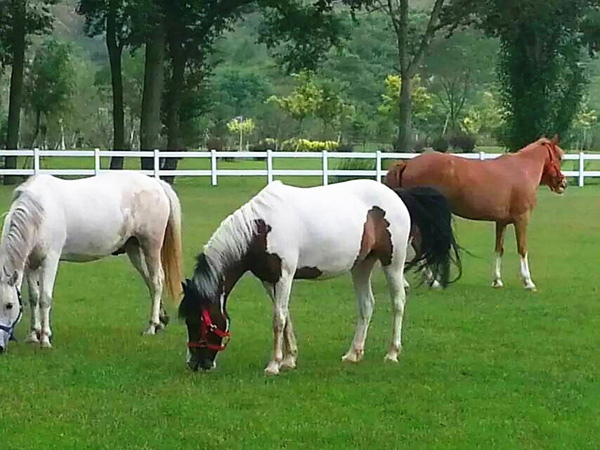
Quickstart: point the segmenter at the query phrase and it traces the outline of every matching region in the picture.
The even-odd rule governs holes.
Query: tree
[[[378,112],[383,116],[394,121],[398,116],[401,105],[400,99],[402,94],[402,81],[400,76],[396,75],[387,75],[385,82],[385,94],[382,95],[382,102],[378,108]],[[412,100],[412,115],[417,122],[425,122],[429,116],[432,110],[433,98],[426,88],[422,85],[420,76],[416,75],[412,81],[413,85],[411,94]]]
[[[441,118],[441,136],[448,132],[453,133],[460,130],[462,120],[468,110],[480,97],[479,93],[489,88],[495,81],[496,56],[499,46],[498,40],[487,38],[480,30],[472,29],[466,29],[454,32],[448,39],[439,39],[432,42],[429,53],[424,59],[422,73],[423,79],[428,79],[428,89],[436,98],[439,103]]]
[[[303,73],[292,75],[296,80],[297,85],[290,95],[281,97],[273,95],[267,99],[267,103],[275,105],[298,122],[298,126],[297,134],[301,134],[303,129],[303,124],[306,118],[314,114],[317,110],[322,99],[322,92],[312,76],[304,71]]]
[[[130,16],[131,9],[127,0],[79,0],[77,12],[85,17],[85,33],[91,37],[105,33],[110,66],[112,94],[113,139],[112,148],[116,150],[127,150],[125,134],[125,116],[122,59],[123,50],[129,44],[132,31],[132,20]],[[112,157],[110,164],[110,169],[123,169],[123,157]]]
[[[476,13],[479,26],[490,35],[499,39],[501,46],[498,72],[501,91],[501,104],[507,112],[506,123],[502,138],[503,142],[513,151],[537,139],[542,135],[566,134],[578,110],[586,82],[585,72],[581,64],[585,42],[582,35],[584,18],[597,7],[595,1],[587,0],[485,0],[477,3]]]
[[[39,134],[42,115],[47,119],[50,114],[58,114],[61,121],[64,116],[64,111],[68,108],[68,104],[74,85],[74,72],[71,57],[71,51],[68,44],[62,44],[52,39],[45,41],[36,53],[27,87],[27,100],[35,115],[35,130],[31,145],[33,147]]]
[[[397,47],[398,71],[401,81],[401,90],[399,98],[398,117],[398,140],[397,147],[399,151],[407,151],[411,150],[412,106],[412,99],[413,81],[425,55],[435,35],[441,30],[451,31],[461,23],[473,0],[454,1],[450,0],[436,0],[428,13],[410,14],[409,0],[376,0],[372,2],[361,2],[372,10],[381,11],[386,13],[394,31]],[[420,28],[419,23],[425,25]]]
[[[17,149],[19,144],[20,119],[24,90],[23,78],[25,61],[25,53],[27,46],[26,36],[33,34],[42,34],[48,32],[52,23],[52,16],[49,8],[57,0],[11,0],[10,6],[4,4],[3,17],[10,24],[5,30],[5,35],[9,36],[10,62],[12,66],[7,134],[7,149]],[[14,169],[17,165],[17,157],[6,157],[5,168]],[[4,176],[4,184],[12,184],[19,182],[16,177]]]
[[[255,128],[255,124],[254,120],[250,118],[245,118],[240,116],[230,120],[227,124],[227,128],[229,132],[239,137],[239,151],[243,151],[243,135],[251,134]]]

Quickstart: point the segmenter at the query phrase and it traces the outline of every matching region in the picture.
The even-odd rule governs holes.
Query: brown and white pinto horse
[[[395,192],[373,180],[355,180],[328,186],[300,188],[273,182],[225,220],[212,236],[200,255],[192,278],[184,283],[184,296],[178,311],[188,327],[188,365],[193,370],[213,368],[219,351],[224,350],[230,334],[227,304],[229,294],[241,276],[249,271],[262,281],[273,302],[273,356],[265,370],[266,374],[275,375],[283,368],[296,368],[297,346],[288,305],[292,284],[295,279],[326,279],[350,272],[354,284],[359,312],[353,342],[343,361],[359,362],[363,356],[366,336],[375,301],[371,288],[371,273],[376,263],[380,263],[387,279],[392,303],[392,337],[385,360],[397,362],[401,347],[401,328],[405,303],[404,270],[408,240],[412,222],[420,228],[422,247],[418,258],[409,265],[427,264],[443,285],[448,283],[451,262],[461,266],[451,224],[451,211],[447,199],[435,189],[422,187]]]
[[[567,181],[561,170],[563,151],[558,145],[558,136],[550,140],[542,138],[513,154],[507,154],[493,160],[483,161],[471,160],[456,156],[435,152],[421,155],[411,160],[397,162],[388,171],[385,182],[390,188],[421,186],[432,186],[444,193],[449,200],[454,213],[463,218],[496,222],[496,254],[492,286],[502,288],[501,273],[501,260],[504,249],[504,235],[507,225],[514,224],[518,251],[521,259],[520,274],[526,289],[535,290],[535,285],[532,281],[528,265],[527,250],[527,228],[536,200],[536,192],[539,184],[545,184],[554,192],[562,194],[567,186]]]

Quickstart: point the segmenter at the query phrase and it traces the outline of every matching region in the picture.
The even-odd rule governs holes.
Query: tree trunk
[[[25,38],[26,4],[26,0],[12,0],[13,12],[13,28],[12,43],[13,47],[12,62],[8,123],[7,138],[7,149],[17,149],[19,144],[20,120],[20,116],[23,98],[23,79],[25,48],[26,47]],[[17,169],[17,156],[6,157],[5,164],[5,168],[10,169]],[[4,176],[4,184],[15,184],[19,182],[19,178],[15,176]]]
[[[180,131],[181,119],[180,110],[181,112],[182,95],[184,87],[184,78],[186,61],[186,57],[181,38],[181,32],[175,24],[171,24],[169,32],[169,45],[172,71],[169,86],[166,117],[167,115],[167,150],[172,151],[181,151],[183,148]],[[165,158],[161,163],[161,167],[167,170],[177,170],[178,158]],[[162,178],[169,183],[173,184],[175,176],[166,176]]]
[[[123,91],[122,68],[122,54],[123,46],[117,42],[117,26],[118,0],[110,0],[106,23],[106,42],[109,56],[111,75],[113,110],[113,150],[122,151],[126,149],[125,142],[125,131],[124,108]],[[110,170],[123,169],[124,161],[124,157],[112,157],[110,163]]]
[[[408,152],[412,150],[412,125],[411,121],[412,117],[412,78],[402,75],[401,80],[401,86],[399,104],[399,119],[398,152]]]
[[[144,82],[142,100],[142,105],[140,129],[140,146],[142,151],[153,150],[158,148],[160,135],[161,121],[160,113],[161,107],[161,99],[164,82],[163,66],[165,38],[164,27],[163,23],[158,23],[155,27],[146,44],[145,57]],[[154,170],[154,165],[153,158],[141,158],[141,166],[142,170]]]

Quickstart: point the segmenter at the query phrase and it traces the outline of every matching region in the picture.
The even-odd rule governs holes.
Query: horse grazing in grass
[[[4,351],[21,315],[20,289],[23,279],[27,278],[31,311],[31,327],[27,341],[39,343],[44,347],[51,347],[50,314],[53,288],[60,260],[82,262],[97,260],[111,254],[127,253],[131,262],[143,278],[150,292],[152,303],[151,321],[146,333],[153,334],[167,324],[168,317],[161,306],[163,283],[174,298],[180,293],[181,269],[180,204],[176,194],[168,184],[138,173],[125,171],[118,173],[108,173],[84,179],[67,181],[47,175],[35,175],[15,190],[14,199],[5,220],[0,248],[0,352]]]
[[[356,180],[323,187],[299,188],[276,182],[272,183],[222,222],[199,256],[193,277],[184,284],[184,297],[179,307],[180,316],[185,319],[188,331],[188,365],[193,370],[214,368],[218,351],[224,350],[230,335],[227,299],[235,284],[245,272],[250,271],[261,280],[274,305],[273,324],[274,344],[272,358],[265,370],[265,374],[276,375],[283,368],[296,367],[297,347],[288,305],[293,279],[326,279],[351,271],[358,304],[358,319],[352,344],[343,361],[359,362],[363,355],[367,331],[374,304],[370,280],[373,267],[379,260],[386,276],[391,296],[393,323],[392,338],[385,360],[396,361],[401,350],[401,327],[405,303],[404,270],[411,220],[418,225],[422,238],[422,251],[412,265],[428,264],[444,285],[448,283],[451,261],[460,262],[451,224],[451,210],[445,197],[432,188],[418,188],[396,192],[377,182],[368,180]]]
[[[514,224],[518,250],[520,257],[520,273],[525,289],[536,290],[531,277],[528,264],[527,241],[527,228],[536,200],[537,187],[541,184],[545,184],[554,192],[562,194],[567,186],[567,180],[560,170],[563,152],[558,145],[558,139],[556,135],[552,140],[543,138],[527,146],[514,154],[506,154],[496,159],[485,161],[470,160],[460,157],[436,152],[421,155],[408,161],[397,162],[388,171],[385,182],[390,188],[424,186],[431,186],[440,190],[449,200],[454,213],[467,219],[492,221],[496,222],[496,254],[493,278],[493,287],[502,287],[501,274],[501,260],[504,249],[504,235],[507,225]]]

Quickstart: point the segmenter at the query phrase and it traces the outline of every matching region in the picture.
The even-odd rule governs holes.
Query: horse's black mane
[[[196,266],[191,280],[187,279],[183,284],[184,296],[179,307],[179,317],[184,318],[193,315],[200,315],[202,306],[219,302],[220,290],[219,275],[209,261],[204,253],[200,253],[197,257]]]

